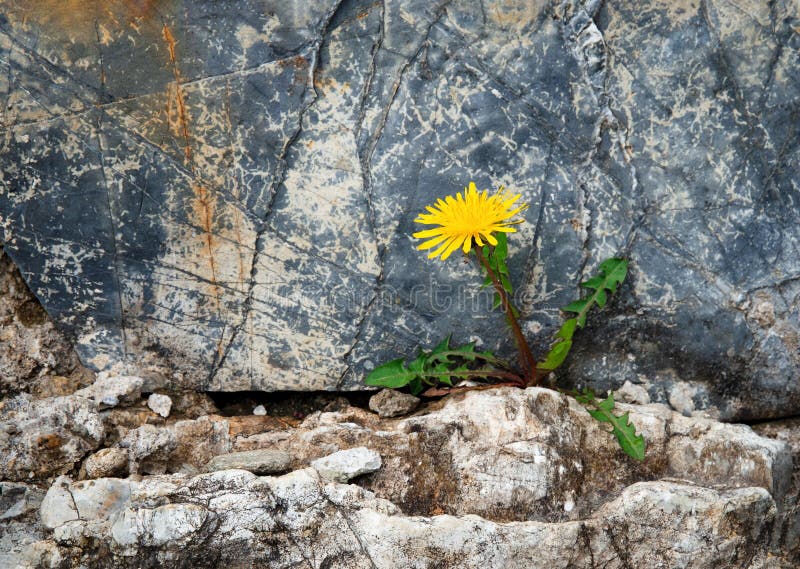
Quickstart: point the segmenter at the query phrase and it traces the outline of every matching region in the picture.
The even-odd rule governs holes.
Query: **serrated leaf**
[[[605,275],[606,280],[609,284],[607,287],[613,286],[615,290],[617,285],[624,281],[627,274],[628,262],[626,259],[618,258],[610,258],[603,262],[599,268]]]
[[[613,394],[609,394],[608,397],[596,405],[598,408],[609,413],[613,411],[615,405],[615,401],[613,397]]]
[[[561,338],[565,340],[571,340],[573,336],[575,329],[577,325],[577,321],[574,317],[565,321],[562,325],[559,331],[556,335],[556,337]]]
[[[598,275],[591,278],[584,282],[580,283],[580,286],[583,287],[592,289],[596,290],[604,283],[604,279]]]
[[[419,374],[406,368],[405,364],[403,359],[395,359],[373,369],[364,380],[366,385],[390,388],[399,388],[407,385]]]
[[[412,372],[418,375],[422,374],[428,357],[424,352],[420,352],[415,359],[408,363],[408,371]]]
[[[581,299],[574,301],[561,309],[562,311],[567,312],[573,312],[580,313],[585,308],[589,301],[586,297],[585,299]]]
[[[606,399],[598,403],[595,401],[591,402],[597,407],[595,410],[587,409],[590,415],[600,422],[612,424],[612,432],[615,436],[622,450],[631,457],[639,461],[643,461],[645,456],[646,444],[644,437],[636,434],[635,427],[630,421],[628,412],[618,416],[614,415],[613,412],[615,403],[612,395],[609,395]]]
[[[516,377],[512,372],[507,371],[507,365],[495,358],[491,351],[475,352],[475,343],[469,343],[454,347],[450,345],[451,336],[445,338],[430,351],[420,350],[413,359],[407,362],[401,359],[392,360],[372,370],[364,380],[367,385],[391,388],[407,387],[415,395],[421,393],[429,386],[435,389],[439,386],[452,386],[455,379],[478,378],[486,379],[496,377],[499,373],[503,377]],[[475,362],[480,360],[483,367],[476,367]]]
[[[607,297],[606,292],[602,289],[598,289],[594,296],[595,301],[598,305],[601,308],[605,306],[607,301]]]
[[[475,350],[475,344],[471,342],[455,348],[454,347],[452,351],[457,353],[459,356],[468,361],[474,361],[476,357]]]
[[[448,334],[437,346],[433,348],[430,355],[436,355],[449,350],[449,344],[452,334]]]
[[[572,340],[561,340],[554,345],[553,345],[546,357],[545,360],[537,364],[537,368],[544,370],[553,370],[561,365],[570,351],[572,344]]]

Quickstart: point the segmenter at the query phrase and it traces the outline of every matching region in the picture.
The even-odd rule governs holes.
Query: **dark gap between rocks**
[[[222,416],[231,416],[252,415],[255,408],[262,404],[268,416],[303,418],[317,411],[339,411],[349,406],[368,409],[368,401],[375,392],[339,392],[317,391],[310,392],[292,391],[275,392],[243,391],[241,392],[204,392],[218,408]]]

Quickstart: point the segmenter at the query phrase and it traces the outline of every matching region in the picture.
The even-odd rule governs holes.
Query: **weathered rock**
[[[37,509],[45,493],[35,486],[20,483],[8,482],[0,482],[0,520],[6,520],[23,516],[29,512]]]
[[[798,4],[784,0],[768,3],[687,2],[507,1],[425,1],[317,0],[301,3],[243,1],[232,11],[205,2],[169,3],[154,10],[127,3],[92,3],[78,13],[62,2],[13,0],[4,6],[3,65],[9,75],[0,152],[0,218],[5,246],[41,302],[62,327],[75,335],[84,362],[100,370],[122,360],[135,367],[162,367],[173,384],[212,390],[360,389],[364,372],[380,362],[435,343],[453,329],[458,340],[474,336],[508,356],[513,349],[501,317],[470,319],[470,308],[487,296],[477,289],[474,266],[427,262],[409,243],[415,217],[424,205],[475,180],[483,187],[502,184],[520,191],[531,206],[512,243],[509,265],[520,296],[523,325],[537,351],[543,352],[562,319],[558,308],[576,297],[579,282],[605,257],[622,253],[631,259],[630,281],[577,339],[564,380],[609,389],[643,377],[652,396],[662,402],[680,377],[697,383],[694,405],[716,405],[727,419],[779,416],[800,411],[800,317],[798,171],[800,82],[796,73]]]
[[[106,478],[126,475],[129,467],[129,452],[125,449],[113,447],[103,449],[91,455],[84,461],[83,466],[87,478]]]
[[[783,545],[784,553],[792,567],[800,566],[800,419],[796,418],[753,425],[753,429],[762,436],[774,438],[785,442],[790,448],[793,459],[793,469],[790,483],[785,495],[783,502],[778,504],[778,524],[776,524],[776,540]]]
[[[150,477],[145,482],[128,479],[107,478],[95,480],[74,482],[65,476],[57,478],[47,492],[41,504],[41,520],[44,526],[50,529],[56,529],[70,522],[79,521],[92,523],[107,520],[128,507],[132,500],[140,500],[145,503],[161,498],[175,491],[179,482],[186,479],[178,474],[168,478]]]
[[[251,451],[243,451],[215,456],[205,465],[204,470],[209,472],[232,469],[246,470],[258,475],[281,473],[288,470],[292,462],[292,456],[286,452],[266,449],[260,449]]]
[[[103,439],[104,432],[103,425],[94,403],[84,398],[76,396],[57,397],[38,400],[24,394],[0,402],[0,480],[21,481],[46,478],[71,470],[76,463],[99,446]]]
[[[195,420],[186,420],[162,427],[146,424],[129,431],[118,443],[120,447],[127,450],[130,460],[130,473],[155,474],[162,474],[166,472],[174,472],[185,464],[189,464],[195,467],[202,467],[214,456],[230,452],[231,448],[228,422],[221,418],[202,417]]]
[[[23,392],[31,392],[43,397],[66,395],[73,392],[89,380],[91,374],[80,365],[78,358],[66,336],[56,328],[50,318],[27,287],[18,271],[0,245],[0,398]]]
[[[170,397],[166,395],[153,393],[148,397],[147,406],[154,412],[165,418],[169,416],[172,405],[172,401]]]
[[[369,408],[383,418],[388,418],[406,415],[414,411],[420,405],[420,399],[410,394],[403,393],[393,389],[384,389],[371,397],[369,401]]]
[[[91,400],[97,403],[99,410],[115,407],[121,404],[131,404],[139,400],[144,382],[142,378],[134,376],[119,375],[109,372],[102,372],[97,375],[97,379],[92,385],[78,391],[75,394]]]
[[[371,473],[380,469],[382,465],[381,455],[365,447],[358,447],[340,451],[313,461],[311,465],[324,479],[335,482],[345,483],[361,475]]]
[[[434,513],[483,515],[498,520],[526,520],[557,521],[581,519],[634,482],[664,478],[684,479],[707,487],[763,487],[781,500],[788,490],[792,461],[785,443],[758,436],[747,426],[723,424],[704,417],[685,417],[661,405],[633,406],[618,404],[621,411],[629,411],[633,423],[647,441],[646,461],[637,464],[622,453],[612,435],[574,400],[551,390],[505,388],[453,396],[441,407],[400,420],[383,420],[362,409],[312,415],[297,429],[254,434],[233,440],[234,448],[244,450],[259,448],[282,449],[294,455],[296,468],[343,449],[366,447],[380,454],[384,466],[358,483],[402,508],[408,514],[427,515]]]
[[[615,390],[614,394],[617,401],[628,403],[644,405],[649,404],[651,400],[649,395],[646,389],[639,385],[632,384],[630,381],[626,381],[619,389]]]
[[[398,508],[357,486],[326,483],[310,468],[275,478],[260,478],[243,471],[224,471],[191,478],[145,479],[140,482],[113,481],[112,495],[120,498],[99,509],[85,501],[95,495],[85,482],[71,484],[81,520],[69,515],[55,527],[54,540],[68,548],[85,535],[104,546],[85,550],[82,562],[88,565],[99,560],[107,566],[189,565],[200,568],[226,566],[242,567],[281,561],[280,567],[306,564],[315,567],[413,567],[432,568],[537,567],[614,568],[655,566],[697,568],[724,566],[750,568],[763,567],[768,551],[766,538],[775,515],[775,505],[766,489],[715,490],[674,482],[646,482],[633,485],[589,517],[575,522],[548,523],[534,522],[499,523],[476,516],[405,517]],[[53,492],[52,509],[71,511],[69,495]],[[129,488],[121,493],[118,483]]]
[[[220,412],[211,398],[206,394],[193,391],[182,390],[182,391],[171,393],[170,396],[173,402],[172,415],[178,414],[187,419],[196,419],[202,416],[218,414]]]

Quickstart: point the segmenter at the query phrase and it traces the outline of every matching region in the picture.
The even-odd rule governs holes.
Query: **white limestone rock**
[[[100,410],[115,407],[121,404],[131,404],[136,402],[140,396],[144,381],[141,377],[126,375],[119,375],[109,372],[100,372],[93,384],[76,392],[75,394],[94,401]]]
[[[169,416],[172,406],[172,401],[170,397],[166,395],[156,393],[152,393],[148,398],[147,405],[152,411],[164,418]]]
[[[359,447],[340,451],[314,461],[310,465],[319,472],[321,476],[327,480],[343,483],[363,474],[375,472],[381,468],[382,463],[381,456],[376,452],[364,447]]]

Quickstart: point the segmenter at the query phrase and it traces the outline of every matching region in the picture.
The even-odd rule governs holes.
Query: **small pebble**
[[[162,394],[152,393],[148,399],[147,404],[150,409],[164,418],[168,417],[170,413],[172,405],[172,401],[170,397]]]
[[[267,414],[266,410],[264,406],[265,405],[258,405],[253,409],[253,413],[254,415],[263,416]]]

